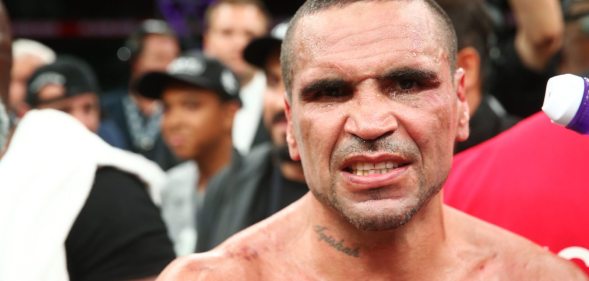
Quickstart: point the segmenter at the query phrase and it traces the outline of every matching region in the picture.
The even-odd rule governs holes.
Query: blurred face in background
[[[14,110],[17,116],[22,117],[29,108],[25,101],[27,82],[36,69],[46,64],[37,56],[28,54],[27,54],[13,58],[13,66],[11,72],[11,77],[9,93],[9,100],[7,105]]]
[[[589,70],[589,1],[581,1],[577,2],[573,2],[567,10],[567,14],[574,15],[572,16],[579,15],[573,19],[568,19],[566,20],[563,44],[561,62],[559,68],[559,73],[565,73],[586,74]]]
[[[236,4],[221,4],[211,12],[208,24],[208,28],[204,35],[203,49],[205,53],[218,59],[236,73],[240,80],[245,81],[249,80],[254,75],[255,71],[254,67],[250,65],[243,59],[242,54],[244,48],[253,38],[262,36],[266,33],[268,24],[267,20],[263,13],[254,5]]]
[[[178,42],[175,37],[164,35],[152,34],[144,37],[143,40],[143,46],[140,53],[133,63],[133,67],[132,80],[140,77],[147,72],[158,71],[165,72],[168,66],[180,53],[180,47]],[[156,111],[156,109],[159,101],[146,98],[139,95],[133,95],[134,101],[145,116],[152,116]]]
[[[279,56],[280,50],[276,49],[269,55],[264,69],[266,76],[267,85],[264,97],[263,112],[263,118],[264,124],[270,133],[272,142],[275,147],[287,149],[286,140],[286,121],[284,100],[285,94],[285,88],[282,76],[282,72],[280,66]]]
[[[94,93],[90,92],[86,93],[82,93],[71,97],[64,98],[65,94],[65,89],[62,85],[51,84],[42,88],[38,94],[40,103],[38,107],[40,109],[44,109],[49,108],[59,110],[71,115],[79,121],[86,127],[93,132],[97,132],[100,122],[100,113],[98,96]]]
[[[216,93],[210,90],[196,88],[193,86],[178,84],[173,84],[165,89],[162,96],[162,100],[164,107],[164,113],[162,123],[162,132],[164,139],[168,145],[179,158],[195,160],[204,159],[203,155],[210,153],[214,154],[215,150],[224,139],[231,138],[231,133],[234,114],[240,106],[235,102],[223,102]]]
[[[133,64],[133,77],[135,78],[140,76],[147,72],[156,71],[165,71],[168,65],[179,55],[180,51],[179,43],[174,37],[163,35],[152,34],[144,37],[143,40],[143,45],[140,53]]]

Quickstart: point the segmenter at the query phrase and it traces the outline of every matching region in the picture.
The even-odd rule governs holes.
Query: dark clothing
[[[455,151],[457,153],[483,142],[495,136],[516,124],[520,119],[505,112],[499,103],[493,98],[493,97],[487,96],[482,99],[480,104],[473,116],[471,118],[469,123],[470,133],[469,137],[466,141],[457,143]]]
[[[153,203],[143,185],[136,177],[113,168],[102,168],[97,170],[94,184],[91,189],[89,196],[71,229],[65,243],[68,269],[71,280],[127,280],[158,275],[175,257],[172,244],[167,235],[166,229],[160,215],[159,210]]]
[[[268,217],[303,196],[308,190],[306,184],[293,182],[285,179],[282,175],[275,161],[273,161],[271,143],[258,146],[242,159],[242,163],[234,163],[214,177],[209,183],[202,208],[198,215],[197,224],[198,228],[197,252],[203,252],[211,249],[239,231]]]
[[[544,98],[545,89],[548,79],[556,74],[555,67],[556,58],[548,65],[544,71],[538,72],[528,69],[521,60],[515,48],[514,38],[512,37],[500,43],[498,47],[501,51],[501,55],[491,60],[489,76],[486,84],[487,92],[493,93],[510,114],[520,117],[526,117],[540,111]]]
[[[244,220],[243,228],[256,223],[272,215],[300,198],[309,191],[306,183],[292,181],[284,177],[276,165],[272,165],[269,170],[267,175],[260,179],[256,196],[254,197],[254,201],[251,207],[250,215]]]
[[[267,144],[271,142],[271,138],[269,133],[266,127],[263,122],[263,118],[260,118],[260,119],[251,147],[252,149],[257,146],[260,145]]]
[[[129,146],[126,143],[123,133],[119,127],[111,120],[107,119],[103,119],[105,120],[101,120],[97,133],[99,137],[112,146],[118,148],[125,149]]]
[[[153,144],[145,147],[141,147],[135,143],[134,143],[128,117],[125,108],[125,99],[129,98],[128,94],[117,93],[115,94],[111,94],[102,98],[102,111],[106,118],[112,120],[121,131],[123,139],[121,148],[132,152],[140,154],[158,164],[162,169],[166,170],[180,163],[179,159],[172,153],[165,143],[159,131],[159,124],[157,124],[157,133],[155,134]],[[147,118],[139,113],[137,122],[142,122],[142,126],[147,122]]]

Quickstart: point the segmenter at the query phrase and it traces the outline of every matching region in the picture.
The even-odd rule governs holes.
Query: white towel
[[[102,166],[111,166],[136,175],[146,184],[154,202],[159,203],[159,191],[154,189],[161,185],[164,179],[164,174],[155,164],[140,156],[111,147],[69,115],[55,110],[35,110],[30,112],[21,120],[5,155],[0,161],[0,281],[37,281],[41,280],[58,281],[68,280],[64,243],[74,221],[84,204],[94,181],[96,169]]]

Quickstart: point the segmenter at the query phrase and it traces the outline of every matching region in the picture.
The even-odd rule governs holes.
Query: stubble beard
[[[415,170],[417,173],[417,184],[418,192],[414,198],[408,198],[407,203],[396,202],[392,204],[400,204],[384,210],[374,209],[374,212],[363,210],[359,210],[351,203],[340,197],[337,192],[338,188],[337,177],[332,174],[330,180],[327,192],[323,193],[320,189],[311,189],[312,193],[322,204],[331,208],[349,223],[359,230],[364,231],[384,231],[397,229],[408,223],[441,189],[443,185],[444,179],[440,182],[430,183],[428,185],[426,176],[422,170]],[[371,143],[366,141],[356,142],[341,150],[339,154],[362,151],[406,151],[408,155],[415,155],[420,153],[415,144],[389,142],[384,140],[377,141]],[[372,200],[378,200],[385,199],[380,195],[380,191],[377,189],[370,194]],[[333,155],[338,155],[337,150]]]
[[[414,203],[395,207],[394,210],[390,209],[384,210],[374,210],[374,213],[369,214],[365,211],[359,211],[349,204],[343,202],[336,192],[336,185],[333,181],[329,188],[329,194],[322,193],[316,190],[311,190],[314,195],[320,202],[336,211],[340,216],[357,229],[363,231],[384,231],[397,229],[408,223],[414,216],[417,213],[441,190],[442,184],[438,184],[428,188],[423,188],[423,183],[421,182],[419,192]]]

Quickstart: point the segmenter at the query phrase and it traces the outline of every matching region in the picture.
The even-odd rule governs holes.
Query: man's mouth
[[[383,161],[379,162],[356,162],[350,165],[343,170],[349,173],[353,174],[357,176],[362,176],[377,175],[389,173],[394,170],[401,167],[408,165],[408,163],[397,162],[395,161]]]

